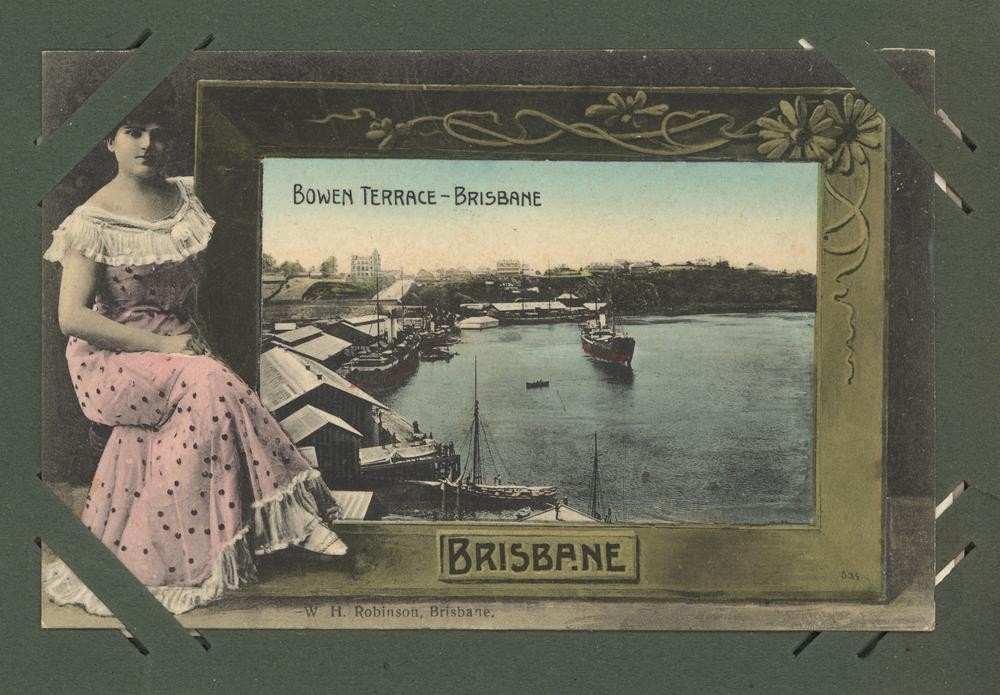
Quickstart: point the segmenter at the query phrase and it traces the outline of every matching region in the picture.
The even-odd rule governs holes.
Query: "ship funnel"
[[[606,314],[603,313],[599,314],[599,325],[601,328],[605,328],[607,324],[607,319]]]
[[[396,319],[394,315],[390,313],[389,318],[389,342],[394,343],[396,339],[396,329],[397,331]]]

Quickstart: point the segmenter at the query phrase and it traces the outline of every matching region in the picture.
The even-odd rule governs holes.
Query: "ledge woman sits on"
[[[211,239],[213,221],[194,195],[191,179],[166,179],[159,173],[165,147],[159,124],[147,118],[132,119],[118,128],[106,143],[119,165],[116,176],[69,216],[56,231],[44,258],[63,264],[59,301],[59,325],[69,339],[66,354],[75,393],[86,417],[113,428],[86,500],[82,520],[171,612],[180,613],[215,600],[254,577],[253,555],[275,551],[293,544],[328,555],[343,555],[347,548],[327,525],[340,511],[327,488],[259,400],[257,394],[211,354],[192,319],[201,269],[200,255]],[[78,604],[94,614],[109,615],[107,608],[59,560],[46,567],[46,593],[58,604]]]

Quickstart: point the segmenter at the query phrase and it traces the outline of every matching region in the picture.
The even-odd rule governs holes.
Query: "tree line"
[[[262,253],[262,272],[269,274],[282,274],[287,277],[295,275],[304,275],[317,268],[314,266],[308,269],[297,260],[278,262],[271,254]],[[321,274],[326,277],[332,277],[337,273],[338,267],[338,262],[336,257],[331,255],[324,259],[320,264],[318,269]]]
[[[547,277],[527,279],[519,295],[500,284],[479,280],[415,286],[404,299],[404,303],[422,304],[428,307],[456,311],[462,303],[516,301],[522,297],[527,301],[555,300],[562,293],[570,293],[587,302],[611,302],[620,314],[680,314],[782,310],[791,311],[814,311],[816,303],[816,276],[809,274],[770,273],[718,265],[709,268],[638,275],[598,275],[586,277]]]

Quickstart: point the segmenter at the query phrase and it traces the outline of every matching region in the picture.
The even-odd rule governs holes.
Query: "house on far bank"
[[[521,261],[517,259],[501,259],[496,261],[496,275],[501,278],[518,277],[522,275],[523,271],[523,265]]]
[[[356,279],[377,277],[382,273],[380,253],[375,248],[370,256],[351,255],[350,262],[350,275]]]
[[[687,271],[706,269],[707,266],[701,265],[697,265],[689,261],[682,263],[675,263],[665,264],[656,269],[660,272]]]
[[[582,306],[583,300],[575,294],[569,293],[564,293],[555,298],[559,302],[560,302],[567,307],[577,307]]]
[[[445,275],[444,279],[449,282],[467,282],[472,280],[474,276],[472,272],[463,266],[460,266],[455,268],[449,268],[445,270]]]
[[[617,262],[597,262],[587,265],[585,269],[592,274],[608,274],[620,272],[627,270],[625,266]]]

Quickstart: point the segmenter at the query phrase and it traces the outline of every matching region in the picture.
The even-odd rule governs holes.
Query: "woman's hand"
[[[188,334],[178,334],[180,335],[166,336],[162,336],[162,344],[159,351],[165,353],[172,354],[201,355],[209,353],[207,346],[202,339],[194,335]]]
[[[60,328],[65,335],[78,338],[100,348],[127,352],[154,351],[197,355],[208,353],[207,347],[201,339],[193,335],[165,336],[134,326],[125,325],[92,310],[103,267],[97,262],[82,255],[81,251],[70,249],[62,259],[63,269],[59,300],[58,317]]]
[[[95,295],[100,281],[101,267],[98,263],[84,256],[78,250],[69,250],[62,259],[63,269],[59,300],[59,325],[64,334],[75,337],[101,348],[128,352],[151,351],[175,354],[200,355],[209,354],[210,350],[198,333],[165,336],[140,328],[119,323],[92,310]]]

